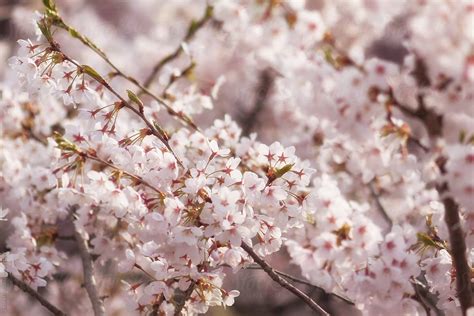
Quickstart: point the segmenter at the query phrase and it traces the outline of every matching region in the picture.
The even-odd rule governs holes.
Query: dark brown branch
[[[468,308],[473,306],[473,297],[471,281],[471,269],[468,264],[466,253],[466,244],[459,214],[459,207],[455,201],[450,197],[445,197],[443,201],[445,209],[445,221],[448,228],[451,248],[451,254],[454,267],[456,271],[456,282],[457,292],[463,314],[466,315]]]
[[[75,232],[75,236],[77,243],[80,257],[81,257],[83,267],[83,271],[84,285],[90,299],[95,316],[101,316],[105,315],[105,310],[102,299],[100,298],[95,281],[93,265],[91,256],[88,247],[86,240],[82,236],[76,228]]]
[[[174,316],[180,316],[181,312],[184,307],[187,300],[189,299],[193,292],[196,286],[196,282],[195,281],[191,281],[191,283],[189,287],[185,292],[181,292],[178,296],[175,293],[175,299],[176,303]]]
[[[443,116],[438,114],[433,110],[426,107],[424,99],[424,95],[421,93],[417,96],[418,106],[416,110],[412,109],[405,105],[400,102],[394,95],[392,90],[390,90],[389,95],[392,101],[392,105],[400,110],[404,114],[413,118],[417,119],[423,123],[430,137],[434,137],[441,136],[442,132]]]
[[[444,314],[437,308],[436,303],[433,299],[433,294],[431,294],[426,284],[425,284],[416,278],[412,278],[411,283],[416,293],[411,297],[420,303],[425,310],[426,315],[430,316],[433,314],[437,316],[441,316]]]
[[[254,104],[250,112],[246,113],[241,120],[242,130],[242,136],[248,136],[253,129],[258,119],[259,115],[263,110],[271,88],[272,88],[274,81],[274,75],[270,69],[267,69],[261,72],[259,82],[256,93]]]
[[[241,246],[253,259],[270,277],[272,279],[281,286],[285,288],[301,299],[304,302],[313,310],[319,315],[329,315],[326,311],[313,300],[299,289],[295,287],[282,277],[276,273],[274,269],[255,253],[251,246],[243,242]]]
[[[471,277],[472,272],[467,260],[466,250],[466,244],[464,234],[460,220],[459,210],[459,206],[452,197],[449,196],[449,191],[448,182],[440,183],[437,189],[442,199],[445,209],[445,220],[449,234],[450,246],[450,252],[456,273],[456,285],[458,297],[460,302],[463,315],[466,315],[467,309],[473,305]],[[442,136],[443,124],[443,115],[438,114],[431,109],[427,108],[424,102],[424,96],[421,92],[417,97],[418,101],[418,109],[412,110],[401,104],[394,98],[394,105],[403,111],[402,112],[420,120],[424,125],[429,135],[433,139]],[[431,84],[427,75],[427,70],[426,65],[418,58],[415,70],[413,74],[417,80],[419,86],[424,87]],[[441,156],[437,162],[439,168],[442,174],[446,174],[445,164],[447,159]],[[448,79],[445,84],[438,89],[444,89],[451,83]]]
[[[456,273],[456,282],[457,294],[460,302],[463,315],[465,315],[468,308],[473,306],[473,303],[471,277],[472,272],[467,260],[467,249],[462,225],[460,221],[459,206],[451,196],[449,196],[449,187],[447,181],[438,185],[437,190],[442,199],[445,210],[445,221],[449,233],[450,247],[450,253]],[[448,160],[444,157],[439,157],[436,162],[442,175],[446,174],[446,170],[445,165]]]
[[[35,290],[22,281],[18,279],[10,273],[8,273],[8,279],[16,286],[36,300],[49,311],[54,315],[61,316],[66,316],[66,313],[63,312],[58,308],[42,296]]]

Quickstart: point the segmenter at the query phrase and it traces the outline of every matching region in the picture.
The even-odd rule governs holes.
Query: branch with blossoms
[[[313,310],[319,315],[329,315],[326,311],[308,296],[300,290],[292,285],[287,281],[275,272],[273,268],[256,254],[252,247],[247,244],[243,242],[242,247],[252,258],[269,276],[273,280],[281,286],[285,288],[301,299],[304,302]]]
[[[78,68],[73,72],[69,72],[67,76],[74,77],[73,82],[77,77],[82,78],[86,74],[118,98],[118,102],[113,103],[114,109],[108,115],[103,130],[112,134],[115,132],[115,124],[119,111],[124,107],[130,109],[132,113],[138,115],[147,125],[149,130],[140,131],[139,141],[150,135],[154,135],[167,147],[181,166],[182,165],[168,143],[168,138],[161,127],[152,124],[144,117],[142,101],[134,94],[129,92],[129,99],[139,108],[137,109],[117,93],[95,70],[88,66],[81,65],[65,54],[59,47],[52,37],[50,20],[42,19],[38,25],[50,46],[43,51],[44,53],[39,60],[47,60],[51,58],[55,64],[67,62]],[[143,184],[161,193],[139,177],[126,172],[99,158],[89,150],[83,151],[74,144],[56,134],[56,142],[64,154],[63,158],[74,159],[71,163],[61,168],[65,171],[73,169],[82,171],[84,165],[87,160],[96,161],[129,176],[139,184]],[[267,194],[271,200],[276,196],[275,183],[281,179],[287,181],[282,177],[291,171],[296,173],[301,177],[305,176],[303,170],[293,171],[294,163],[288,163],[292,158],[287,154],[282,152],[280,156],[275,156],[270,150],[267,155],[267,159],[270,165],[267,171],[267,180],[265,185],[259,188],[259,192]],[[90,267],[90,261],[86,258],[89,251],[82,251],[83,263],[87,289],[96,314],[101,314],[103,309],[94,284]],[[287,282],[283,280],[286,288],[300,295],[302,299],[312,303],[313,308],[318,305]],[[179,313],[187,299],[194,291],[194,285],[190,285],[182,303],[176,306],[176,312]],[[304,199],[290,191],[295,182],[293,181],[287,192],[290,196],[294,196],[300,205]],[[234,164],[228,164],[222,171],[229,175],[233,174]],[[207,164],[215,157],[219,150],[214,150]],[[74,136],[76,141],[83,142],[86,138],[79,136]],[[131,142],[122,142],[125,147],[135,142]],[[202,193],[206,201],[211,201]],[[204,283],[201,279],[198,288]],[[32,51],[37,47],[31,46]],[[270,224],[264,223],[268,228]],[[92,117],[96,114],[92,112]],[[79,242],[81,240],[76,236]],[[280,167],[276,167],[280,163]]]
[[[188,27],[186,33],[179,46],[171,53],[162,58],[153,68],[151,72],[145,80],[142,89],[138,94],[145,93],[151,85],[162,68],[167,64],[177,58],[182,54],[184,50],[183,46],[193,38],[198,30],[204,26],[212,17],[213,13],[213,7],[207,3],[203,16],[198,20],[193,20]]]
[[[474,305],[473,297],[472,272],[468,263],[465,236],[460,220],[460,205],[450,196],[449,189],[449,185],[446,181],[437,184],[437,190],[441,196],[445,211],[445,220],[449,235],[451,249],[450,250],[453,260],[453,265],[456,272],[456,286],[462,311],[465,314],[468,308]],[[418,106],[416,110],[411,110],[393,97],[393,92],[391,92],[392,97],[395,106],[399,108],[402,112],[420,121],[426,129],[430,138],[433,142],[441,136],[443,128],[443,116],[427,108],[425,102],[425,96],[420,92],[417,96]],[[416,79],[420,86],[430,85],[430,81],[426,74],[427,70],[422,60],[417,59],[415,71]],[[442,175],[446,175],[447,172],[446,167],[447,159],[442,156],[437,158],[436,163]],[[452,81],[447,78],[437,88],[444,91]],[[465,157],[468,161],[470,156]]]
[[[133,84],[139,88],[138,97],[145,94],[151,97],[166,109],[171,116],[178,119],[185,125],[193,129],[198,130],[197,126],[188,115],[182,112],[177,112],[162,98],[151,92],[149,88],[155,77],[163,66],[177,58],[184,51],[181,44],[176,51],[165,57],[155,66],[143,85],[136,79],[125,73],[111,61],[104,51],[99,48],[93,41],[79,32],[63,20],[58,11],[54,1],[44,1],[46,11],[45,14],[46,23],[50,24],[63,29],[69,33],[72,37],[77,39],[87,46],[108,64],[115,72],[108,75],[113,76],[120,76]],[[183,42],[190,41],[195,34],[212,16],[212,6],[208,5],[202,18],[197,21],[192,21],[189,27]],[[173,84],[171,79],[169,84]]]
[[[302,284],[310,287],[316,289],[326,295],[328,295],[336,297],[341,300],[351,305],[354,305],[354,302],[353,302],[346,297],[340,295],[336,293],[328,292],[322,288],[302,279],[296,277],[284,272],[277,270],[273,268],[273,271],[277,274],[287,279],[296,283]],[[263,269],[260,265],[257,265],[253,266],[249,266],[245,268],[247,269],[252,269],[263,270]]]
[[[367,314],[466,313],[470,306],[472,267],[472,179],[469,172],[474,165],[472,91],[474,64],[469,44],[473,40],[460,28],[474,12],[469,6],[451,1],[440,7],[428,2],[399,2],[389,9],[378,0],[371,4],[321,0],[321,9],[303,1],[137,1],[118,4],[132,21],[135,15],[149,30],[131,28],[120,21],[101,42],[103,49],[80,32],[90,21],[97,30],[107,25],[102,19],[78,19],[71,15],[94,14],[86,0],[83,10],[59,10],[53,0],[43,0],[45,14],[38,18],[36,31],[45,42],[19,41],[18,54],[9,61],[17,76],[6,75],[0,90],[0,151],[0,199],[12,211],[0,214],[0,222],[9,226],[4,239],[7,252],[0,254],[0,276],[14,275],[32,289],[48,286],[48,293],[72,293],[56,298],[74,314],[88,299],[95,314],[122,312],[129,314],[173,315],[205,313],[211,306],[232,306],[239,293],[226,279],[228,274],[258,267],[299,301],[321,315],[328,314],[311,295],[297,288],[299,282],[341,298],[326,306],[332,310],[358,309]],[[373,48],[402,23],[402,54],[394,60]],[[266,258],[278,251],[301,270],[302,280],[272,268]],[[205,108],[212,117],[243,112],[241,108],[252,108],[240,126],[227,115],[206,126],[207,118],[199,115]],[[171,53],[152,64],[147,56],[168,48]],[[252,132],[265,113],[265,123],[258,127],[260,139],[276,141],[267,147]],[[91,52],[102,64],[95,69],[87,64]],[[164,23],[151,13],[158,10],[170,15]],[[260,89],[254,100],[248,100],[241,94]],[[63,285],[50,280],[60,274],[68,276]],[[441,27],[426,32],[431,22],[441,20]],[[70,204],[77,206],[73,221],[68,217]],[[110,279],[119,279],[123,283],[109,286]],[[158,77],[156,95],[150,88]],[[133,72],[117,65],[133,65]],[[76,240],[64,247],[60,240]],[[104,51],[119,48],[112,56]],[[189,24],[189,16],[199,16]]]
[[[138,109],[134,106],[111,87],[100,74],[98,74],[92,67],[85,65],[81,65],[69,57],[61,51],[58,44],[52,39],[49,22],[43,19],[39,23],[39,27],[51,46],[44,51],[47,56],[50,52],[58,62],[67,61],[77,67],[76,71],[76,77],[87,74],[91,78],[111,92],[111,93],[120,100],[114,103],[114,109],[111,115],[109,122],[116,117],[122,108],[126,108],[130,110],[144,122],[148,128],[147,132],[157,137],[175,157],[178,163],[183,166],[179,158],[178,158],[169,144],[169,137],[164,130],[155,121],[153,123],[146,118],[143,111],[143,104],[135,97],[133,93],[129,93],[129,95],[132,99],[132,101],[138,105]],[[110,130],[108,132],[113,133],[115,130],[115,123],[113,123]],[[42,58],[48,58],[46,55]],[[104,127],[108,127],[108,123]]]
[[[450,250],[453,260],[453,265],[456,275],[456,284],[457,292],[463,314],[467,314],[467,310],[472,306],[474,306],[473,289],[473,284],[472,280],[473,276],[473,271],[468,262],[465,236],[460,219],[460,206],[453,198],[449,196],[449,187],[447,183],[442,183],[438,188],[444,205],[445,211],[444,219],[449,232]],[[438,160],[439,167],[442,173],[446,173],[445,160],[442,158]]]
[[[92,259],[90,254],[86,240],[82,237],[81,233],[76,230],[74,235],[77,242],[79,252],[82,262],[83,267],[84,285],[86,289],[92,305],[95,316],[105,315],[105,309],[102,300],[99,296],[95,279]]]
[[[57,307],[45,298],[34,289],[32,288],[27,284],[18,279],[10,273],[8,274],[8,278],[12,283],[12,284],[16,286],[24,292],[26,293],[41,304],[43,306],[52,314],[56,316],[66,316],[67,314],[62,311]]]

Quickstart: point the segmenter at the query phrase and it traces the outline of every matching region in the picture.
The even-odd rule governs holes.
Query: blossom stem
[[[95,316],[101,316],[105,315],[105,310],[102,299],[100,297],[98,292],[94,275],[94,271],[91,257],[86,240],[82,236],[80,232],[76,229],[74,233],[77,243],[80,257],[81,257],[83,268],[84,285],[88,294]]]
[[[54,305],[41,295],[35,290],[22,281],[18,279],[10,273],[8,273],[8,278],[13,284],[19,288],[24,292],[28,294],[33,298],[37,300],[40,304],[50,311],[53,315],[62,316],[66,316],[67,314],[62,311],[57,307]]]
[[[389,229],[390,231],[393,225],[393,221],[392,220],[386,211],[385,207],[381,203],[379,194],[376,193],[373,183],[371,182],[372,183],[368,183],[368,187],[377,207],[377,208],[389,225]]]
[[[190,74],[195,67],[196,65],[192,60],[191,63],[186,67],[183,70],[182,69],[178,75],[172,75],[163,90],[161,94],[162,99],[163,98],[166,98],[168,91],[173,84],[181,78]]]
[[[291,284],[286,280],[275,272],[275,270],[264,260],[257,255],[254,251],[251,246],[243,242],[241,246],[253,259],[270,277],[273,280],[281,286],[285,288],[301,299],[304,302],[313,310],[319,314],[317,315],[330,315],[312,299],[300,290]]]

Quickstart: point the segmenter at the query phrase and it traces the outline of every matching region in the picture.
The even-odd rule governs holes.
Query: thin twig
[[[306,285],[316,289],[327,295],[336,297],[340,299],[349,304],[354,305],[354,302],[347,298],[338,294],[330,292],[328,292],[324,289],[305,280],[301,279],[298,278],[284,272],[274,269],[275,273],[276,273],[281,276],[294,282]],[[255,269],[262,270],[262,267],[258,266],[259,265],[256,265],[252,266],[246,267],[246,269]]]
[[[173,52],[167,55],[163,58],[153,67],[152,71],[149,75],[144,82],[144,87],[149,88],[157,75],[164,65],[165,65],[180,56],[183,51],[183,46],[179,45]],[[213,11],[213,7],[207,4],[204,15],[197,21],[192,21],[188,28],[187,32],[184,38],[181,43],[187,42],[192,39],[198,30],[212,17]],[[142,89],[138,95],[142,94],[146,90]]]
[[[412,278],[410,281],[415,291],[415,294],[413,298],[419,302],[423,307],[425,310],[427,315],[429,316],[433,313],[437,316],[441,316],[443,315],[441,311],[437,308],[436,304],[429,295],[430,295],[429,288],[428,290],[427,285],[423,284],[421,281],[416,278]]]
[[[38,293],[38,292],[22,281],[18,279],[10,273],[8,273],[8,279],[16,286],[36,300],[49,311],[54,315],[61,316],[66,316],[66,314]]]
[[[87,159],[93,160],[102,164],[110,168],[121,172],[125,175],[129,177],[134,180],[140,184],[142,184],[147,187],[158,193],[160,197],[164,197],[165,195],[164,193],[146,181],[141,177],[126,171],[106,161],[94,156],[92,156],[86,153],[82,152],[78,153],[83,157]]]
[[[173,84],[181,78],[188,75],[192,72],[196,65],[193,61],[190,64],[182,70],[177,75],[173,74],[170,78],[168,82],[165,86],[161,94],[161,97],[164,98],[168,95],[168,91]]]
[[[102,299],[100,297],[97,288],[95,280],[92,259],[88,247],[86,240],[82,236],[80,232],[75,228],[75,236],[77,243],[80,257],[81,257],[83,268],[84,285],[90,299],[95,316],[101,316],[105,315],[105,310]]]
[[[414,110],[403,104],[396,98],[391,88],[388,92],[392,102],[391,105],[397,108],[404,114],[413,118],[417,119],[423,123],[430,137],[436,137],[441,136],[442,130],[443,120],[443,116],[437,113],[433,110],[426,107],[424,99],[424,95],[421,93],[417,96],[418,106],[416,110]],[[430,149],[422,144],[423,151],[427,151]],[[416,142],[414,138],[410,139],[419,145],[422,143]]]
[[[375,192],[375,189],[372,182],[369,182],[368,185],[371,195],[373,198],[377,207],[377,208],[383,217],[387,222],[389,224],[389,228],[391,229],[393,225],[393,221],[392,220],[389,216],[381,202],[380,199],[379,195]]]
[[[254,251],[251,246],[243,242],[241,246],[253,259],[256,263],[262,267],[262,268],[270,277],[272,279],[281,286],[285,288],[301,299],[304,302],[313,310],[319,315],[330,315],[326,311],[313,300],[308,296],[300,290],[291,284],[285,279],[276,273],[274,269],[264,260],[257,255]]]

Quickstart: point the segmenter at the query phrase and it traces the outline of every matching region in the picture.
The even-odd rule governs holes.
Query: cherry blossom
[[[425,315],[432,312],[453,315],[467,314],[471,290],[458,285],[471,281],[474,258],[474,118],[472,4],[467,1],[226,1],[138,1],[114,4],[136,27],[117,20],[113,13],[107,21],[93,2],[83,1],[57,4],[45,0],[43,11],[35,15],[31,30],[19,21],[29,39],[20,39],[0,82],[0,222],[1,230],[0,277],[15,280],[22,290],[47,288],[37,292],[59,307],[71,306],[71,314],[164,315],[194,315],[206,313],[212,306],[230,307],[241,300],[237,278],[256,266],[319,313],[317,299],[308,296],[270,266],[278,255],[284,258],[284,268],[293,265],[308,283],[353,305],[365,315]],[[22,295],[6,294],[21,312],[26,304]],[[14,16],[20,21],[31,20],[34,15],[19,7]]]

